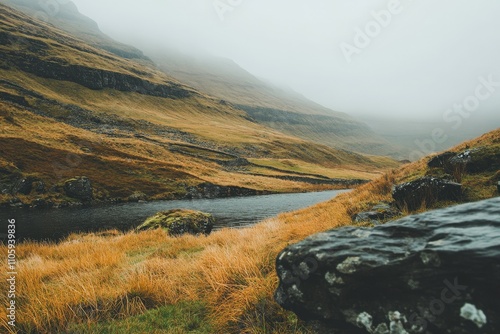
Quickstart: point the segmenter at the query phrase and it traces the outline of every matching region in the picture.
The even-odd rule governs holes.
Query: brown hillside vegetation
[[[294,192],[346,187],[331,178],[372,180],[388,168],[398,166],[397,162],[335,149],[298,138],[256,123],[242,111],[225,102],[206,95],[176,81],[148,64],[144,65],[91,46],[61,30],[0,4],[0,144],[0,185],[4,179],[32,178],[43,181],[50,191],[36,197],[58,202],[72,201],[59,191],[65,180],[78,176],[87,176],[94,185],[96,200],[126,199],[134,193],[142,192],[150,199],[183,198],[188,188],[207,182],[223,186],[235,186],[261,192]],[[280,161],[289,161],[298,166],[297,170],[279,167]],[[28,205],[36,196],[31,193],[28,197],[16,196]],[[7,202],[11,197],[2,194],[0,201]]]
[[[371,154],[386,155],[397,157],[406,156],[401,150],[374,133],[367,125],[345,114],[333,111],[317,104],[292,91],[273,86],[255,77],[232,61],[198,54],[202,58],[196,59],[172,50],[150,50],[147,55],[153,57],[156,64],[165,73],[198,90],[231,103],[243,110],[256,122],[292,136],[338,148]],[[62,3],[54,4],[57,9],[50,13],[50,23],[69,34],[76,37],[97,48],[105,50],[124,58],[131,59],[151,66],[155,66],[141,51],[113,40],[100,31],[96,22],[79,12],[77,7],[71,1]],[[29,0],[0,0],[30,15],[46,10],[41,2]],[[168,48],[170,45],[158,45],[158,48]]]
[[[425,159],[388,173],[372,182],[330,201],[297,212],[287,213],[245,229],[224,229],[206,237],[185,236],[176,238],[169,237],[162,231],[123,234],[113,231],[105,234],[73,235],[61,244],[26,243],[18,246],[18,282],[19,294],[18,327],[22,332],[115,333],[125,332],[134,333],[307,333],[293,316],[279,308],[273,300],[273,293],[277,285],[274,262],[278,252],[288,245],[318,232],[351,224],[352,215],[378,202],[391,200],[391,188],[395,184],[415,178],[430,172]],[[500,178],[499,171],[489,171],[473,176],[463,175],[464,185],[468,188],[466,201],[496,196],[496,183]],[[500,152],[500,129],[453,149],[458,152],[467,147],[487,147]],[[3,290],[6,281],[3,272],[0,277]],[[5,319],[5,309],[0,309],[0,318]],[[6,295],[1,295],[0,302],[6,304]],[[438,203],[437,207],[451,204]],[[4,245],[2,255],[7,251]],[[4,328],[8,328],[2,319]]]

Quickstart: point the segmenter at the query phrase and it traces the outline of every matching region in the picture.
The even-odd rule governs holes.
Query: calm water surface
[[[198,210],[213,214],[217,221],[216,229],[227,227],[241,227],[250,225],[283,212],[292,211],[310,206],[330,199],[348,190],[308,193],[286,194],[216,199],[161,201],[142,203],[129,203],[87,208],[71,208],[44,210],[0,209],[0,220],[2,228],[0,236],[3,240],[6,236],[8,219],[16,219],[16,239],[21,240],[29,239],[36,240],[59,240],[74,232],[95,232],[104,230],[115,229],[126,231],[134,228],[141,224],[146,218],[160,211],[178,208]]]

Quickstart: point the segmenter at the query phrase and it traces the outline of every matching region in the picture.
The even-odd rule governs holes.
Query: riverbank
[[[428,167],[428,158],[390,173],[349,193],[307,209],[280,215],[245,229],[223,229],[205,237],[186,236],[173,238],[160,230],[141,233],[119,233],[72,235],[61,244],[25,243],[17,247],[19,296],[18,329],[24,332],[48,332],[109,333],[118,332],[141,333],[167,332],[176,333],[196,332],[203,333],[309,333],[292,313],[283,310],[274,300],[274,293],[278,285],[275,264],[276,257],[285,247],[315,233],[343,226],[370,226],[369,222],[354,222],[353,215],[368,210],[378,203],[392,201],[392,186],[442,172],[442,169]],[[489,162],[484,171],[464,172],[458,175],[465,190],[462,201],[471,201],[498,196],[497,187],[500,175]],[[500,129],[479,139],[459,146],[454,151],[458,153],[467,149],[484,147],[497,152],[494,156],[498,157]],[[416,212],[425,211],[437,206],[450,206],[451,202],[439,202],[432,206],[421,203]],[[0,295],[0,304],[7,304],[6,295]],[[0,318],[5,320],[5,309],[0,309]],[[5,282],[5,273],[0,273],[0,281]],[[410,214],[410,210],[402,210],[401,216]],[[2,246],[2,252],[6,253],[6,247]]]
[[[56,209],[72,207],[97,207],[112,204],[137,203],[182,200],[203,199],[229,198],[281,194],[289,194],[348,189],[369,182],[369,180],[357,179],[331,179],[327,178],[320,180],[310,181],[284,177],[279,179],[284,178],[292,182],[302,182],[300,186],[296,185],[285,189],[265,190],[254,189],[235,186],[222,186],[206,182],[193,186],[182,185],[184,190],[166,195],[159,195],[151,197],[139,191],[125,198],[120,197],[112,198],[102,197],[94,194],[91,181],[85,177],[80,177],[66,182],[75,182],[79,196],[72,198],[64,194],[64,187],[55,188],[48,193],[39,194],[32,191],[35,180],[21,179],[14,182],[18,184],[29,184],[24,186],[30,190],[28,194],[16,193],[16,195],[0,194],[0,209]]]
[[[122,329],[132,333],[167,331],[181,333],[197,330],[202,333],[258,333],[258,326],[279,329],[281,333],[292,333],[298,325],[291,314],[281,310],[271,299],[277,283],[274,267],[275,256],[284,246],[319,230],[336,226],[338,218],[346,217],[344,208],[338,204],[353,198],[349,195],[340,195],[341,202],[330,202],[337,213],[325,219],[322,215],[311,221],[302,220],[300,212],[293,220],[275,218],[244,229],[223,229],[205,237],[186,236],[173,238],[161,230],[138,233],[121,233],[117,231],[102,234],[96,233],[73,235],[60,244],[29,242],[17,246],[18,261],[19,297],[22,301],[17,315],[18,327],[21,331],[99,333],[113,332]],[[5,297],[0,296],[1,303]]]
[[[95,233],[113,229],[123,232],[127,232],[141,224],[147,218],[161,211],[180,208],[201,211],[212,214],[216,219],[215,230],[230,227],[241,227],[253,224],[283,212],[296,210],[322,202],[334,197],[344,190],[334,191],[238,197],[211,199],[156,201],[139,203],[103,204],[99,206],[62,208],[57,210],[52,209],[42,210],[30,210],[18,209],[0,210],[0,221],[14,218],[18,221],[17,240],[60,241],[72,233]]]

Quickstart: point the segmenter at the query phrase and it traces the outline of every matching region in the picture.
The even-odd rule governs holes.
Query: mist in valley
[[[95,20],[102,31],[117,40],[138,47],[170,74],[192,82],[200,82],[196,75],[211,76],[211,83],[222,75],[249,85],[266,84],[265,89],[280,87],[285,92],[293,91],[332,110],[346,113],[369,124],[375,131],[394,143],[404,146],[414,157],[447,148],[500,126],[500,36],[497,32],[500,28],[496,15],[500,10],[500,3],[492,0],[478,2],[445,0],[441,2],[398,0],[348,2],[321,0],[311,3],[295,0],[278,0],[271,3],[260,0],[251,1],[203,0],[149,0],[140,2],[103,0],[74,0],[80,11]]]

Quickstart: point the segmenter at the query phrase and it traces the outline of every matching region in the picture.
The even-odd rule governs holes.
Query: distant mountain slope
[[[260,80],[229,59],[211,57],[197,58],[176,52],[172,50],[166,50],[163,54],[158,52],[150,54],[151,58],[168,74],[198,89],[233,103],[239,108],[247,112],[250,117],[260,123],[286,133],[333,147],[367,153],[400,157],[404,155],[404,150],[397,146],[392,144],[377,134],[366,124],[355,119],[344,113],[333,111],[314,102],[293,91],[280,88]]]
[[[74,3],[70,1],[52,1],[22,0],[0,0],[0,2],[13,7],[39,19],[45,20],[77,37],[84,39],[90,44],[125,58],[149,61],[147,57],[144,56],[143,52],[131,46],[116,41],[101,32],[96,22],[80,13]]]
[[[351,118],[343,113],[333,111],[309,100],[294,91],[284,89],[263,81],[242,68],[232,60],[221,58],[204,56],[203,58],[198,58],[167,49],[162,53],[151,53],[154,60],[171,76],[181,78],[183,82],[189,83],[193,86],[214,96],[224,96],[226,100],[234,104],[277,109],[306,114],[334,116],[345,119]]]
[[[406,159],[414,160],[434,152],[445,150],[462,142],[469,140],[498,127],[500,124],[500,112],[483,118],[479,113],[467,119],[458,129],[453,129],[454,123],[448,123],[441,118],[429,119],[415,119],[411,120],[387,115],[386,116],[380,115],[376,117],[372,115],[359,115],[359,118],[367,122],[374,131],[391,142],[397,142],[400,146],[405,147],[408,151]],[[437,130],[443,131],[443,135],[439,140],[435,140],[435,134]]]
[[[92,46],[62,30],[32,18],[7,6],[0,5],[0,202],[13,204],[41,200],[52,202],[69,201],[67,184],[84,175],[93,183],[95,200],[139,198],[176,198],[226,196],[273,192],[315,190],[349,186],[374,177],[384,169],[397,165],[394,161],[335,149],[285,134],[250,120],[244,112],[181,83],[154,68]]]
[[[256,78],[231,60],[213,57],[196,58],[170,50],[160,53],[156,52],[150,54],[162,70],[171,76],[203,92],[229,102],[243,110],[255,121],[284,133],[337,148],[371,154],[388,155],[399,158],[406,155],[403,150],[375,133],[365,124],[343,113],[333,111],[309,100],[294,91],[280,88]],[[115,41],[101,32],[94,21],[79,13],[75,5],[69,1],[65,5],[60,5],[48,15],[50,23],[84,40],[90,44],[126,58],[133,58],[145,63],[150,61],[137,49]],[[0,2],[6,2],[29,14],[44,12],[43,7],[37,0],[0,0]],[[308,115],[305,117],[297,116],[296,113]]]

